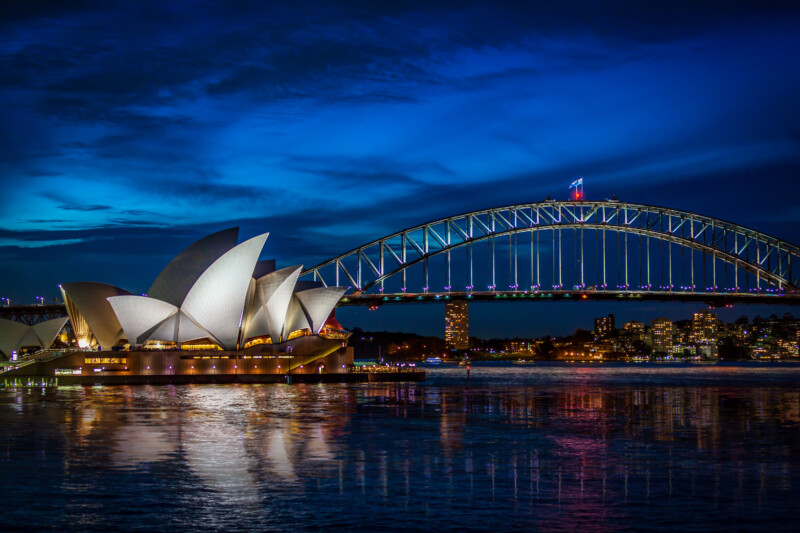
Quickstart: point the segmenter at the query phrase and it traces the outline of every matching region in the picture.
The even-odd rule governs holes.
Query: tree
[[[634,340],[631,345],[632,348],[635,353],[641,355],[650,355],[653,349],[644,342],[640,340]]]
[[[583,345],[590,342],[594,339],[594,335],[589,331],[584,329],[579,328],[575,332],[572,337],[573,343],[577,345]]]
[[[548,338],[538,346],[537,352],[537,356],[542,359],[549,360],[555,358],[555,348],[551,338]]]
[[[721,340],[719,347],[719,356],[720,360],[728,361],[749,359],[748,358],[746,347],[738,345],[732,337],[727,337]]]

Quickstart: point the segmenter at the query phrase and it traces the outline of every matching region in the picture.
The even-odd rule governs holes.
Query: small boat
[[[430,364],[440,364],[443,362],[441,357],[428,357],[425,361],[425,363]]]
[[[518,365],[530,365],[534,364],[534,361],[530,360],[520,359],[513,361],[513,364]]]

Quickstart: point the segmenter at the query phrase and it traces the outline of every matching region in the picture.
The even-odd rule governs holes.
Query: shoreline
[[[425,380],[427,374],[423,371],[391,372],[368,373],[364,372],[312,374],[228,374],[208,375],[105,375],[61,376],[55,379],[51,377],[31,376],[1,379],[0,384],[3,388],[22,387],[40,387],[43,382],[50,386],[72,386],[76,385],[89,386],[142,385],[223,384],[261,384],[338,383],[418,382]]]

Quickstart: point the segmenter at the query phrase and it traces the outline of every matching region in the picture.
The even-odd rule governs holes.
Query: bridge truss
[[[53,319],[67,316],[66,307],[62,304],[57,304],[4,306],[0,307],[0,318],[23,323],[27,325],[32,325]]]
[[[485,298],[547,294],[558,297],[576,292],[595,295],[644,297],[650,299],[777,301],[800,301],[800,249],[793,244],[733,223],[694,213],[661,207],[612,201],[547,201],[475,211],[433,221],[383,237],[304,271],[303,276],[328,285],[348,285],[353,290],[342,303],[361,304],[379,301],[406,301],[410,296],[423,300],[443,298]]]

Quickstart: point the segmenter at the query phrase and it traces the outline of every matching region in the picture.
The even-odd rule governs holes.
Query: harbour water
[[[530,366],[474,363],[468,381],[463,366],[428,367],[428,380],[422,383],[217,385],[22,388],[0,390],[0,520],[3,530],[100,531],[128,530],[191,531],[346,529],[368,530],[619,531],[795,530],[800,513],[800,366],[790,364],[692,365],[597,365],[537,364]]]

